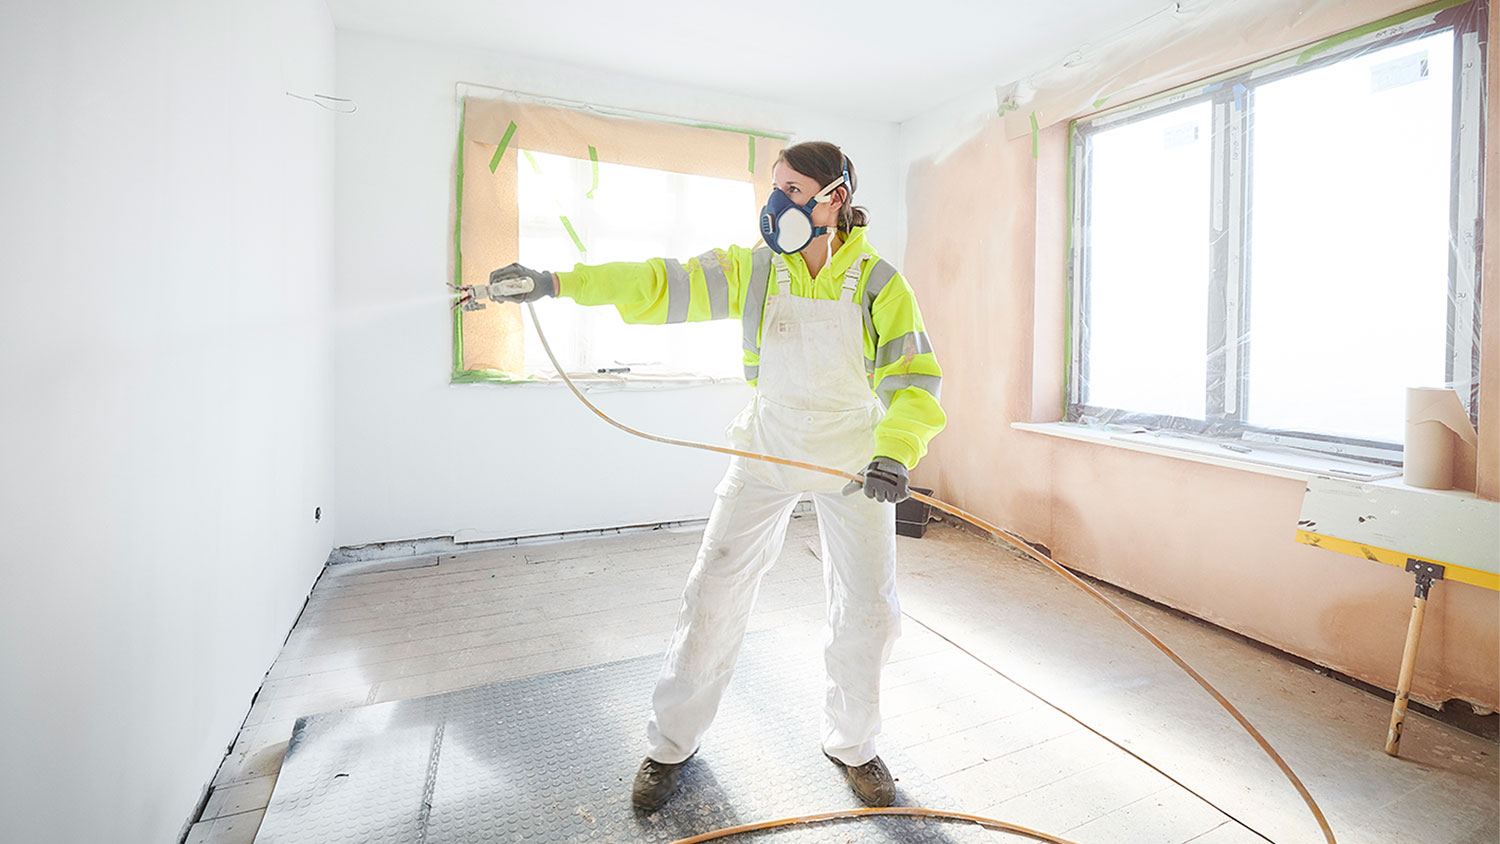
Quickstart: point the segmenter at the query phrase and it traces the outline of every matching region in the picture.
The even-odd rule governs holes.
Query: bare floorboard
[[[1087,844],[1242,844],[1323,840],[1309,814],[1287,782],[1200,689],[1090,600],[1048,572],[992,542],[954,528],[935,526],[924,540],[900,539],[904,630],[883,679],[884,737],[945,788],[959,811],[992,816]],[[394,563],[346,564],[327,569],[253,704],[188,840],[193,844],[241,844],[252,841],[268,803],[296,717],[314,712],[417,696],[662,652],[700,533],[692,531],[654,531]],[[1493,844],[1500,836],[1495,746],[1417,715],[1409,719],[1402,759],[1387,758],[1379,748],[1389,704],[1247,645],[1223,632],[1119,595],[1116,599],[1204,672],[1266,733],[1320,801],[1342,843],[1367,844],[1405,839],[1442,844]],[[763,585],[750,628],[792,633],[816,644],[825,615],[816,520],[808,515],[793,520],[783,554]]]

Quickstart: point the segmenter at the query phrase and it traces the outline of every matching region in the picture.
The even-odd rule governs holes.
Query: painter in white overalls
[[[901,625],[894,585],[894,506],[859,495],[843,495],[844,480],[833,476],[734,457],[721,484],[684,597],[682,610],[654,696],[654,714],[648,725],[648,757],[663,763],[679,763],[694,753],[714,716],[731,676],[761,578],[780,554],[791,511],[803,493],[811,493],[820,528],[827,603],[826,667],[828,676],[822,726],[823,751],[847,766],[860,766],[875,757],[874,739],[879,730],[879,679]],[[786,260],[777,254],[763,314],[758,388],[750,404],[729,428],[730,443],[738,448],[836,468],[852,473],[862,472],[874,451],[874,429],[883,414],[867,375],[862,336],[864,316],[857,295],[864,256],[851,264],[838,301],[791,295]]]
[[[526,301],[561,295],[585,305],[615,305],[626,322],[661,324],[741,317],[746,381],[757,388],[753,400],[728,430],[731,443],[745,450],[834,468],[863,478],[846,488],[841,477],[735,458],[722,482],[683,599],[680,615],[655,692],[653,715],[647,726],[648,752],[632,783],[632,803],[638,810],[652,812],[666,803],[714,717],[734,667],[761,578],[781,551],[791,511],[801,496],[810,494],[819,517],[827,600],[826,666],[828,678],[821,740],[824,750],[842,769],[857,798],[870,805],[887,806],[897,797],[893,778],[873,747],[879,728],[879,679],[900,625],[894,586],[894,503],[908,496],[908,474],[947,422],[939,402],[941,373],[912,290],[892,265],[877,257],[866,239],[867,211],[851,203],[858,181],[849,158],[833,143],[808,141],[782,149],[772,170],[773,190],[759,218],[764,248],[713,250],[684,263],[665,258],[576,267],[571,272],[549,273],[515,264],[493,271],[485,295],[497,301]],[[522,293],[511,286],[518,278],[532,281]]]

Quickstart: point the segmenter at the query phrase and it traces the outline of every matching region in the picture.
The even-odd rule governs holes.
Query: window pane
[[[1452,34],[1445,32],[1376,51],[1259,86],[1252,91],[1249,368],[1247,422],[1260,426],[1321,431],[1399,442],[1403,436],[1405,387],[1444,384],[1449,276],[1448,245],[1453,84]]]
[[[1082,396],[1085,404],[1200,419],[1204,417],[1207,295],[1210,280],[1211,120],[1210,103],[1198,103],[1097,133],[1089,140],[1087,241],[1088,373]]]
[[[534,152],[518,156],[521,263],[554,270],[619,261],[639,262],[656,256],[684,261],[713,248],[755,243],[757,236],[753,188],[748,182],[689,175],[600,162],[596,188],[592,161]],[[582,307],[566,299],[538,301],[537,313],[561,362],[572,371],[629,366],[633,373],[689,373],[726,378],[741,375],[741,326],[734,320],[664,326],[625,325],[613,307]],[[552,372],[534,331],[527,332],[525,354],[527,372]],[[566,216],[583,247],[582,251],[561,220]]]

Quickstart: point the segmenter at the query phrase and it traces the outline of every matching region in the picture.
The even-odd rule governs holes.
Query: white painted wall
[[[673,87],[478,50],[340,30],[338,34],[339,94],[357,99],[359,113],[339,120],[337,138],[337,445],[338,545],[461,534],[511,536],[706,516],[725,458],[636,440],[603,424],[559,385],[451,385],[451,326],[444,285],[451,276],[453,169],[457,126],[456,84],[461,81],[625,109],[792,132],[800,139],[829,139],[846,147],[862,178],[857,202],[871,208],[873,242],[898,264],[896,124],[842,117],[832,88],[826,111],[778,106],[687,87]],[[674,436],[721,442],[723,428],[749,397],[743,384],[600,395],[600,407],[630,425]]]
[[[334,27],[322,0],[164,0],[124,4],[107,0],[8,0],[0,14],[0,435],[0,760],[0,813],[5,841],[158,843],[176,841],[232,738],[332,546],[332,115],[283,92],[329,91],[334,83]]]

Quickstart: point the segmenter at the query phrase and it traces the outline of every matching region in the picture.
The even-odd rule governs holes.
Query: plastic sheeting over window
[[[1484,136],[1484,6],[1473,2],[1379,28],[1366,28],[1217,79],[1075,124],[1073,145],[1072,332],[1068,418],[1250,437],[1293,437],[1370,445],[1372,455],[1399,459],[1406,387],[1447,385],[1476,413],[1479,367],[1478,289],[1481,144]]]
[[[1202,101],[1097,134],[1091,146],[1088,263],[1087,402],[1104,407],[1130,407],[1144,412],[1203,419],[1207,296],[1211,271],[1208,209],[1210,200],[1210,104]]]
[[[518,162],[519,261],[529,266],[568,269],[577,263],[592,264],[640,260],[653,256],[686,256],[734,243],[753,243],[758,235],[753,188],[748,182],[606,163],[526,151]],[[540,300],[535,305],[561,363],[570,372],[628,372],[634,375],[742,378],[741,326],[736,319],[666,325],[630,325],[622,321],[614,308],[588,308],[565,298]],[[526,332],[525,371],[547,377],[555,374],[534,331]]]
[[[770,194],[770,168],[786,143],[781,137],[747,129],[689,124],[673,119],[619,114],[578,104],[553,104],[517,94],[494,98],[463,98],[456,168],[454,230],[454,283],[465,287],[488,282],[489,272],[521,257],[522,224],[518,190],[526,151],[570,158],[589,170],[587,184],[580,177],[572,187],[585,203],[603,202],[616,187],[600,181],[608,164],[743,183],[751,187],[742,215],[753,226],[758,198]],[[456,383],[525,379],[526,332],[518,305],[498,305],[475,311],[454,311],[452,381]],[[546,221],[575,250],[562,266],[543,266],[549,270],[568,269],[589,250],[574,222],[564,210]],[[712,242],[690,248],[682,257],[728,243]],[[592,248],[607,249],[608,234],[600,234]],[[635,261],[655,256],[641,253]]]

